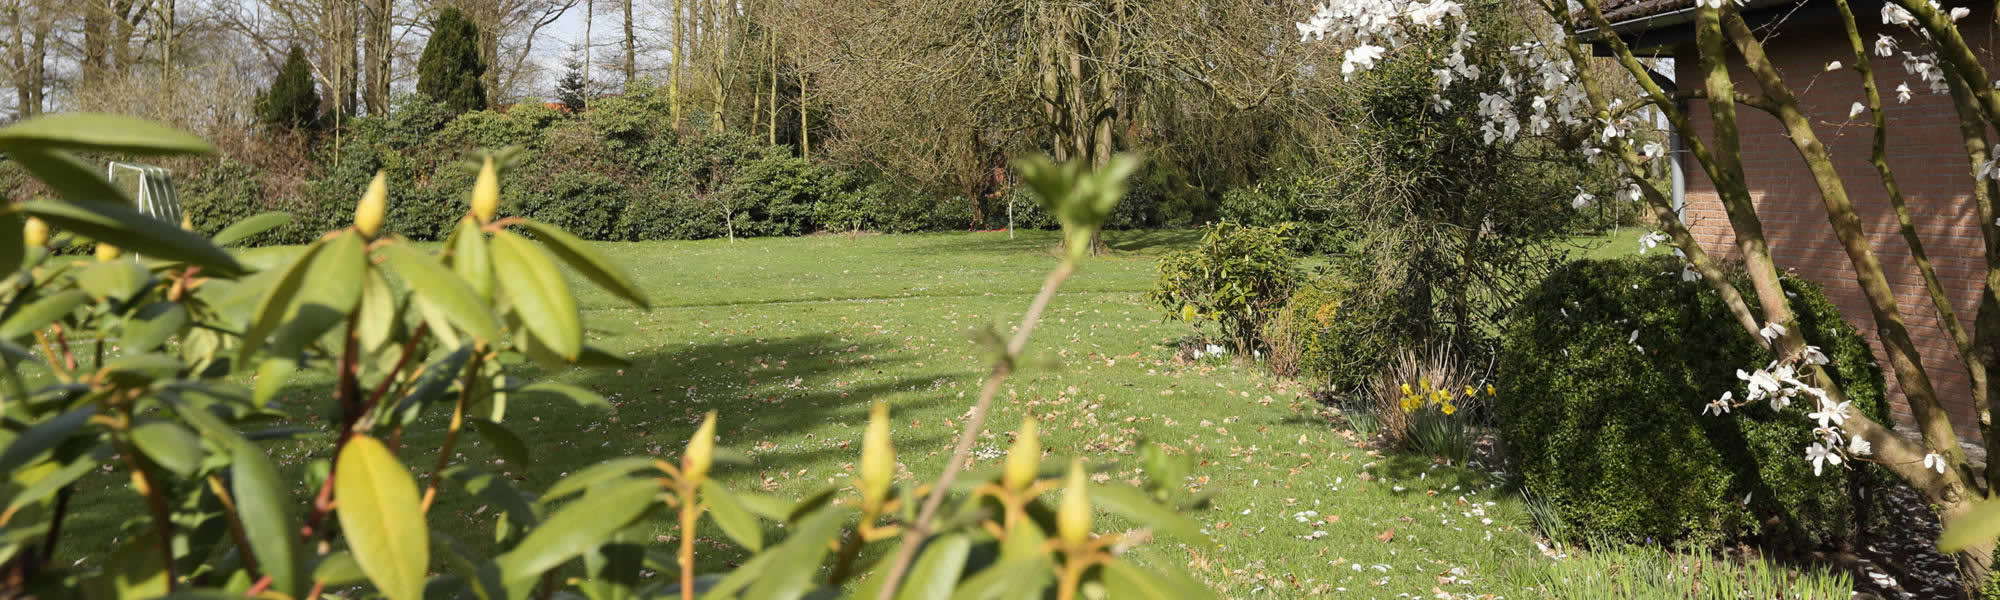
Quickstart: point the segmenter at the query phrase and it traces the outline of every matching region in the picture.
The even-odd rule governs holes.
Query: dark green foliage
[[[1327,272],[1298,287],[1279,312],[1269,336],[1274,358],[1290,358],[1290,367],[1282,375],[1297,375],[1338,392],[1356,391],[1379,371],[1406,341],[1398,338],[1393,319],[1395,309],[1384,296],[1357,293],[1357,286],[1335,274]],[[1280,353],[1281,344],[1289,353]]]
[[[1344,236],[1352,236],[1356,229],[1350,219],[1342,219],[1342,214],[1331,209],[1333,200],[1327,195],[1335,183],[1303,173],[1276,173],[1250,185],[1234,187],[1224,193],[1217,210],[1221,218],[1252,226],[1267,226],[1291,222],[1295,228],[1289,239],[1292,249],[1302,253],[1336,253],[1345,246]]]
[[[1286,247],[1285,237],[1290,226],[1246,227],[1226,221],[1208,227],[1199,247],[1167,254],[1159,263],[1159,278],[1146,300],[1163,311],[1170,317],[1199,326],[1213,323],[1235,351],[1246,354],[1265,346],[1261,339],[1265,324],[1275,318],[1302,276],[1295,254]]]
[[[1549,502],[1580,535],[1709,543],[1755,533],[1780,546],[1802,547],[1847,536],[1854,518],[1851,490],[1873,467],[1814,476],[1803,451],[1812,441],[1809,402],[1801,401],[1778,413],[1765,404],[1744,407],[1725,417],[1702,416],[1702,406],[1727,392],[1744,393],[1735,371],[1765,366],[1772,357],[1735,323],[1705,284],[1681,281],[1681,264],[1668,256],[1580,262],[1559,269],[1525,298],[1518,318],[1509,323],[1499,361],[1500,392],[1496,406],[1501,436],[1529,491]],[[1814,284],[1787,277],[1784,283],[1807,340],[1823,350],[1855,411],[1885,421],[1884,383],[1867,346]]]
[[[588,107],[590,82],[586,79],[583,70],[583,62],[573,59],[566,61],[564,74],[557,82],[555,97],[556,101],[564,105],[565,109],[572,113],[583,113]]]
[[[454,113],[480,110],[487,107],[487,97],[481,78],[488,66],[482,63],[478,46],[479,32],[474,24],[455,8],[444,8],[433,20],[432,31],[418,63],[418,92],[444,105],[446,109]]]
[[[269,127],[291,129],[314,129],[319,123],[319,108],[320,100],[303,50],[295,45],[290,49],[285,62],[267,90],[259,98],[257,110],[261,122]]]

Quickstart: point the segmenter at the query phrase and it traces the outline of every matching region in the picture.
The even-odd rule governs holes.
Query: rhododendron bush
[[[1991,126],[2000,125],[2000,97],[1994,79],[1959,30],[1972,12],[1929,0],[1894,0],[1875,13],[1857,14],[1846,0],[1833,0],[1847,43],[1824,58],[1826,70],[1852,70],[1858,77],[1848,118],[1873,127],[1872,176],[1865,181],[1843,178],[1793,87],[1767,56],[1763,32],[1746,24],[1741,2],[1697,0],[1692,10],[1694,39],[1694,81],[1680,81],[1680,91],[1666,90],[1651,77],[1652,61],[1615,36],[1597,0],[1539,0],[1491,10],[1519,10],[1521,22],[1539,23],[1528,42],[1510,47],[1504,90],[1480,98],[1488,143],[1500,143],[1556,125],[1586,126],[1597,132],[1580,151],[1623,168],[1625,185],[1615,197],[1650,207],[1661,231],[1646,242],[1671,245],[1684,264],[1680,277],[1686,285],[1703,285],[1720,297],[1733,322],[1778,358],[1766,364],[1742,365],[1736,389],[1708,403],[1707,418],[1732,418],[1747,411],[1807,408],[1814,439],[1797,454],[1824,475],[1865,461],[1881,464],[1915,488],[1955,526],[1945,539],[1969,580],[1984,575],[2000,524],[2000,517],[1963,519],[2000,479],[2000,461],[1981,465],[1967,459],[1922,356],[1872,240],[1905,246],[1970,376],[1982,440],[1992,449],[2000,436],[1989,414],[1995,392],[1987,374],[2000,365],[2000,277],[1984,278],[1978,312],[1966,322],[1951,302],[1931,264],[1887,157],[1885,103],[1910,101],[1917,94],[1950,95],[1964,141],[1966,179],[1976,202],[1989,273],[2000,261],[2000,222],[1995,222]],[[1778,121],[1805,167],[1879,331],[1880,348],[1910,409],[1921,437],[1912,440],[1855,411],[1827,373],[1828,357],[1804,341],[1767,243],[1740,152],[1739,112],[1762,111]],[[1336,0],[1316,8],[1296,29],[1306,41],[1343,47],[1342,73],[1359,74],[1403,50],[1416,36],[1451,35],[1451,51],[1430,55],[1440,88],[1479,76],[1464,54],[1481,33],[1466,16],[1473,8],[1452,1]],[[1666,149],[1634,134],[1659,119],[1684,136],[1687,154],[1712,180],[1734,234],[1734,248],[1703,247],[1679,221],[1667,186],[1644,176]],[[1860,186],[1881,186],[1898,216],[1897,231],[1866,231],[1849,195]],[[1752,285],[1745,295],[1723,275],[1721,256],[1740,256]],[[1709,134],[1695,135],[1691,111],[1703,111],[1713,126]],[[1583,191],[1550,201],[1584,204],[1603,200]]]

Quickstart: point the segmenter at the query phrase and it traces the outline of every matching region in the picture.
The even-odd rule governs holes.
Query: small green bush
[[[1297,264],[1297,255],[1285,246],[1289,226],[1245,227],[1228,221],[1208,226],[1199,247],[1167,254],[1158,265],[1159,278],[1147,297],[1149,303],[1165,311],[1168,316],[1200,327],[1213,322],[1238,355],[1260,350],[1266,323],[1276,316],[1303,275]]]
[[[1336,274],[1321,274],[1297,288],[1276,317],[1267,338],[1273,349],[1274,360],[1282,355],[1280,347],[1290,347],[1295,367],[1279,375],[1301,376],[1336,391],[1348,392],[1359,390],[1392,358],[1394,350],[1411,342],[1395,334],[1393,313],[1382,298],[1357,293],[1358,287]]]
[[[1509,323],[1499,361],[1500,395],[1495,408],[1501,436],[1529,491],[1548,501],[1579,534],[1633,540],[1712,542],[1755,534],[1778,546],[1804,547],[1846,536],[1854,522],[1853,487],[1870,478],[1870,465],[1816,477],[1803,455],[1813,438],[1806,401],[1776,413],[1767,405],[1747,406],[1725,417],[1701,415],[1702,407],[1728,391],[1743,393],[1735,371],[1764,366],[1772,357],[1740,329],[1705,284],[1681,281],[1679,262],[1667,256],[1575,262],[1560,269],[1525,298],[1519,314]],[[1787,277],[1784,282],[1805,337],[1831,358],[1833,373],[1857,412],[1886,420],[1882,377],[1867,346],[1814,284]]]
[[[1291,248],[1302,253],[1333,253],[1341,250],[1343,233],[1351,235],[1353,224],[1343,221],[1332,209],[1332,201],[1326,196],[1334,184],[1303,174],[1279,173],[1252,184],[1230,188],[1222,195],[1217,208],[1220,218],[1248,225],[1263,226],[1291,223],[1295,229],[1289,239]]]

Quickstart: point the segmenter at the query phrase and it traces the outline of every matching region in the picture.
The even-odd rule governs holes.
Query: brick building
[[[1898,297],[1900,307],[1940,395],[1962,437],[1977,438],[1968,374],[1927,293],[1870,158],[1873,130],[1867,113],[1848,119],[1851,104],[1866,100],[1859,75],[1850,68],[1825,70],[1830,60],[1852,65],[1853,53],[1834,2],[1824,0],[1752,1],[1741,9],[1748,23],[1765,35],[1765,50],[1815,122],[1815,131],[1830,152]],[[1949,96],[1930,92],[1924,82],[1904,70],[1901,50],[1893,57],[1868,56],[1882,92],[1889,126],[1888,157],[1927,251],[1963,325],[1970,329],[1985,274],[1982,239],[1972,192],[1975,181]],[[1777,264],[1822,284],[1848,320],[1867,335],[1885,366],[1868,305],[1855,281],[1854,270],[1834,235],[1816,187],[1802,160],[1775,117],[1739,104],[1743,167]],[[1693,0],[1604,0],[1605,15],[1637,54],[1676,58],[1658,77],[1680,82],[1681,90],[1701,85],[1693,39]],[[1707,250],[1722,256],[1736,256],[1732,232],[1714,188],[1701,167],[1676,144],[1676,192],[1684,220]],[[1906,29],[1881,25],[1879,1],[1851,0],[1865,43],[1872,45],[1878,33],[1889,33],[1903,50],[1930,51]],[[1995,34],[1991,13],[1973,4],[1974,15],[1959,22],[1967,41],[1990,48]],[[1711,116],[1701,100],[1684,102],[1694,136],[1713,141]],[[1732,77],[1740,92],[1756,94],[1756,80],[1739,66]],[[1894,375],[1886,369],[1899,422],[1908,422],[1908,410],[1895,387]],[[1895,88],[1906,81],[1915,94],[1907,103],[1897,103]],[[1989,48],[1978,48],[1992,70]],[[1963,2],[1946,0],[1947,9]]]

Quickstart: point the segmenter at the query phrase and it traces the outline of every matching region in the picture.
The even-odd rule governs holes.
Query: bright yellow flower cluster
[[[1399,404],[1405,413],[1413,412],[1425,406],[1436,406],[1443,414],[1450,415],[1459,410],[1452,400],[1459,396],[1449,389],[1442,387],[1434,389],[1428,380],[1419,380],[1418,386],[1414,388],[1408,383],[1401,384],[1402,398]],[[1468,384],[1463,391],[1463,398],[1470,399],[1478,396],[1478,390]],[[1496,395],[1496,390],[1489,384],[1485,389],[1488,396]]]

